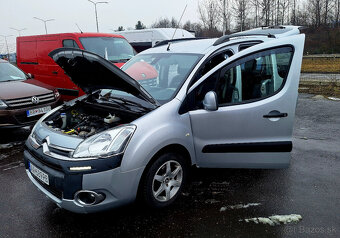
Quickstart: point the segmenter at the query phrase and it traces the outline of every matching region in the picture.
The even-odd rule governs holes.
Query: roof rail
[[[194,38],[194,37],[192,38],[182,38],[169,40],[165,40],[157,43],[152,47],[158,47],[164,45],[166,45],[171,42],[173,42],[188,41],[195,40],[208,39],[204,37],[200,37]]]
[[[253,36],[267,36],[269,38],[276,38],[275,35],[269,33],[265,34],[257,33],[233,33],[235,34],[227,35],[223,36],[218,39],[214,42],[213,46],[216,46],[223,43],[227,42],[232,38],[236,37]]]

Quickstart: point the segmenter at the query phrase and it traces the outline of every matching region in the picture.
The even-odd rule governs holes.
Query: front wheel
[[[175,202],[175,201],[180,194],[185,184],[188,170],[188,166],[183,156],[172,153],[168,153],[160,156],[151,166],[148,170],[146,176],[143,186],[143,196],[146,203],[150,206],[156,208],[160,208],[168,206]]]

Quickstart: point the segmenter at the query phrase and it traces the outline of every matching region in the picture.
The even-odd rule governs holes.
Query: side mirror
[[[214,91],[211,91],[207,92],[204,98],[203,103],[204,109],[208,111],[216,111],[218,109],[217,100],[217,96],[215,92]]]
[[[29,79],[34,79],[34,75],[30,73],[27,74]]]

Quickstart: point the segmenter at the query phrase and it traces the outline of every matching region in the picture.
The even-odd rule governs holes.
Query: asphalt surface
[[[169,208],[161,210],[151,210],[138,203],[102,213],[85,215],[74,214],[59,208],[51,202],[29,181],[22,164],[22,142],[29,133],[28,129],[0,131],[0,237],[93,237],[97,236],[108,237],[274,237],[340,237],[340,102],[323,99],[312,99],[313,95],[299,95],[294,132],[293,148],[291,165],[288,169],[274,170],[224,169],[193,169],[192,182],[177,204]],[[297,214],[302,215],[302,220],[296,223],[284,224],[273,226],[243,221],[247,218]],[[261,203],[247,208],[232,208],[227,206],[251,203]],[[224,212],[219,210],[225,206]]]

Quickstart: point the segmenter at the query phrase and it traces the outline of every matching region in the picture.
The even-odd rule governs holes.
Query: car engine
[[[132,121],[138,117],[128,112],[123,112],[113,108],[109,107],[105,107],[99,104],[83,103],[78,103],[80,104],[70,107],[66,107],[58,111],[50,116],[44,120],[45,125],[51,129],[58,132],[72,136],[84,138],[87,138],[95,134],[108,129],[119,125],[128,123]]]

